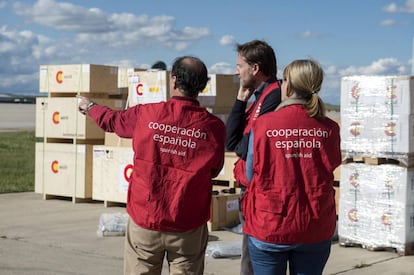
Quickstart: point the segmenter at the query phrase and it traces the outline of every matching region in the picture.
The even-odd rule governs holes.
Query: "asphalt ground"
[[[96,201],[82,202],[74,202],[70,199],[64,198],[44,199],[44,195],[31,192],[21,193],[0,194],[0,275],[21,275],[25,274],[36,275],[80,274],[85,275],[112,275],[123,274],[123,256],[124,236],[100,236],[99,232],[100,218],[102,214],[125,213],[125,206],[105,207],[103,202]],[[348,275],[355,274],[366,275],[370,274],[385,275],[395,274],[402,275],[414,274],[414,256],[401,256],[392,250],[386,251],[371,251],[358,247],[343,247],[334,242],[332,246],[332,252],[325,269],[324,274],[335,274]],[[208,247],[219,248],[219,252],[225,253],[229,247],[233,247],[232,257],[218,258],[212,257],[210,252],[206,257],[205,274],[211,275],[215,274],[232,275],[240,274],[240,258],[237,254],[237,244],[241,244],[241,235],[230,231],[220,230],[210,232]],[[163,274],[168,274],[167,265],[164,264]]]

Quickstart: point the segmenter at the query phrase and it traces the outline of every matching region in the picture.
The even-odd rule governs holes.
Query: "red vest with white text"
[[[341,164],[340,133],[338,124],[329,118],[319,120],[310,117],[302,104],[287,106],[276,111],[259,117],[253,127],[254,142],[253,177],[242,199],[242,207],[245,220],[243,232],[265,242],[283,244],[314,243],[330,239],[334,234],[336,223],[335,198],[335,192],[333,188],[334,169]]]
[[[127,211],[134,222],[141,227],[151,230],[173,232],[184,232],[198,227],[204,224],[209,220],[212,195],[212,179],[220,173],[224,162],[225,126],[221,120],[199,105],[197,101],[179,97],[173,97],[166,102],[136,105],[123,111],[114,111],[99,105],[95,106],[88,113],[104,131],[115,132],[119,137],[133,138],[134,160],[134,166],[128,190],[127,201]]]

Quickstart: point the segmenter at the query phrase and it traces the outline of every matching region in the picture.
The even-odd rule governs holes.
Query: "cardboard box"
[[[211,217],[208,223],[208,228],[210,232],[215,230],[219,230],[225,227],[231,227],[236,225],[240,223],[239,214],[239,194],[221,194],[212,196],[211,211]]]
[[[237,95],[240,85],[240,81],[238,77],[234,75],[226,74],[209,74],[210,80],[207,84],[205,89],[199,94],[198,100],[200,101],[200,105],[206,107],[210,108],[212,113],[217,114],[222,114],[229,113],[231,110]]]
[[[104,145],[107,146],[121,147],[125,147],[132,148],[132,138],[122,138],[113,133],[106,132],[105,135]]]
[[[223,167],[218,176],[212,180],[226,181],[229,183],[229,187],[235,187],[235,180],[233,171],[235,163],[238,159],[237,155],[233,152],[225,152],[225,159]]]
[[[339,215],[339,206],[340,192],[340,188],[335,186],[334,185],[335,195],[335,206],[337,215]]]
[[[128,103],[130,107],[138,104],[153,103],[157,102],[166,101],[170,98],[170,91],[169,82],[170,72],[166,71],[160,71],[158,70],[154,71],[146,71],[132,72],[129,76],[129,87],[128,96],[129,100]]]
[[[39,86],[39,91],[42,93],[117,93],[118,67],[101,65],[87,64],[69,64],[67,65],[40,65]]]
[[[78,99],[74,97],[38,97],[36,100],[36,124],[35,131],[36,137],[83,139],[104,139],[105,132],[97,126],[95,122],[90,117],[81,114],[78,109]],[[95,102],[116,109],[122,109],[125,101],[116,99],[90,98]]]
[[[92,197],[92,145],[78,144],[46,143],[37,142],[35,145],[35,193],[85,199]]]
[[[340,181],[340,169],[341,165],[340,165],[334,170],[333,175],[334,173],[334,181]]]
[[[93,189],[92,198],[95,200],[99,200],[112,202],[127,203],[127,195],[129,180],[133,170],[133,148],[108,146],[99,146],[95,145],[93,148]]]

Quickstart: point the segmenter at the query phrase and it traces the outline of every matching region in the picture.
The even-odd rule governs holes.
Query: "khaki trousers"
[[[195,229],[185,232],[162,232],[145,229],[137,225],[129,218],[126,230],[124,254],[124,275],[146,274],[157,275],[161,274],[165,256],[169,266],[169,275],[180,274],[187,274],[202,275],[204,271],[205,257],[205,252],[208,240],[208,230],[206,224]]]

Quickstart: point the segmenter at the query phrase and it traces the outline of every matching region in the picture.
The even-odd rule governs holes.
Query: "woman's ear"
[[[286,94],[289,98],[290,97],[293,95],[293,91],[290,87],[288,83],[286,85]]]

